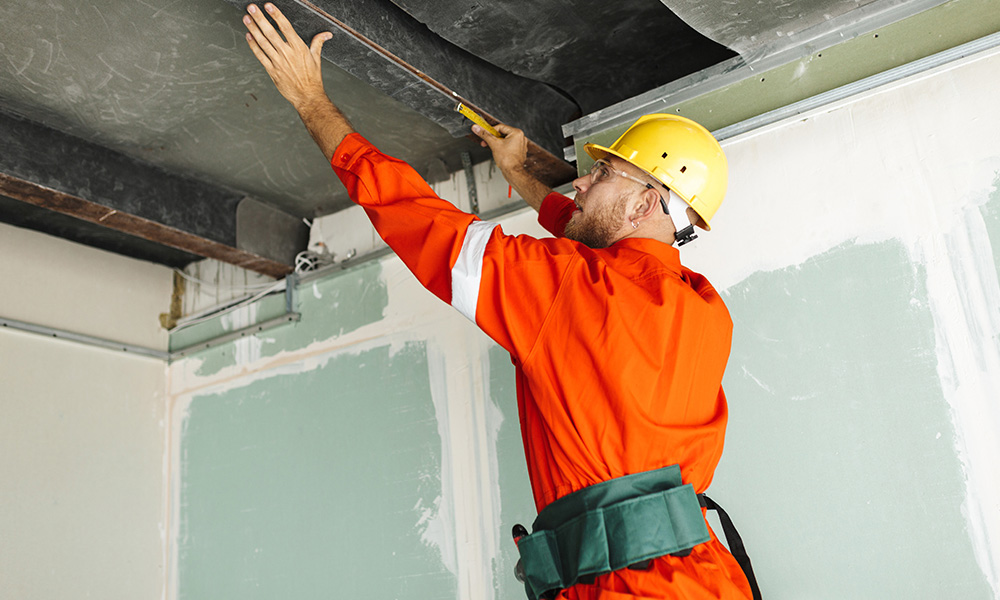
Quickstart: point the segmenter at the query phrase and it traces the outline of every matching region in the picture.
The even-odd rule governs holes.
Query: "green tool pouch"
[[[594,576],[629,567],[668,554],[683,554],[696,545],[707,541],[711,538],[693,485],[683,485],[679,465],[674,465],[656,470],[621,477],[585,488],[557,500],[544,508],[533,523],[533,533],[519,539],[517,545],[521,558],[527,596],[531,600],[538,600]]]

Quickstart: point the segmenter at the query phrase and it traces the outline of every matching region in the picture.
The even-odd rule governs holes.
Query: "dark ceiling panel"
[[[453,110],[457,102],[462,101],[478,107],[500,120],[521,127],[530,139],[555,156],[561,156],[565,144],[560,125],[579,115],[578,106],[546,84],[513,74],[458,47],[442,38],[388,0],[277,0],[276,4],[306,41],[321,31],[331,31],[334,37],[324,45],[323,56],[367,84],[410,107],[437,123],[457,137],[469,134],[469,123]],[[239,6],[246,6],[244,0],[228,0]]]
[[[352,206],[344,189],[290,107],[252,55],[243,37],[242,8],[220,0],[180,0],[169,2],[123,2],[119,0],[0,0],[0,105],[31,120],[179,174],[237,189],[290,214],[309,219]],[[475,161],[485,160],[489,154],[467,138],[455,138],[438,125],[330,63],[324,64],[324,83],[359,130],[386,152],[411,163],[424,176],[436,181],[461,168],[461,151],[472,152]]]
[[[351,206],[346,193],[291,109],[246,46],[241,18],[245,0],[178,0],[164,3],[111,0],[1,0],[0,13],[0,133],[0,177],[7,177],[8,197],[47,206],[73,206],[79,217],[150,238],[165,236],[164,243],[242,263],[256,260],[234,244],[234,203],[245,195],[297,219],[324,215]],[[560,173],[550,184],[574,170],[561,159],[563,142],[560,126],[581,112],[600,107],[721,58],[690,34],[656,1],[600,4],[591,0],[532,3],[503,0],[490,4],[409,1],[365,0],[278,0],[277,4],[292,15],[304,38],[331,28],[329,15],[370,39],[368,44],[340,35],[325,46],[324,85],[358,130],[384,151],[410,163],[429,180],[440,180],[461,168],[461,153],[469,152],[476,163],[490,154],[464,135],[470,125],[453,111],[452,91],[494,117],[523,128]],[[18,212],[6,200],[0,211],[11,210],[8,220],[39,229],[51,217],[49,232],[138,256],[154,256],[141,243],[130,249],[125,235],[108,244],[87,225],[76,235],[69,231],[78,220],[57,218],[50,212]],[[164,249],[165,265],[188,259]],[[103,220],[105,209],[120,212]]]
[[[566,92],[587,114],[736,56],[736,54],[692,29],[658,0],[548,0],[544,2],[525,2],[521,0],[438,0],[431,2],[413,0],[392,0],[411,15],[442,37],[504,70],[550,84]]]

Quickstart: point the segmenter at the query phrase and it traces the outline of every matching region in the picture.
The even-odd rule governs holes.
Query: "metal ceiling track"
[[[761,49],[757,54],[761,57],[748,62],[742,57],[737,57],[595,112],[563,125],[563,132],[565,136],[581,139],[633,121],[646,114],[666,111],[671,107],[722,89],[831,47],[874,31],[943,4],[947,0],[913,0],[901,4],[896,0],[880,0],[793,35],[800,41],[796,45]],[[576,160],[576,146],[568,146],[565,152],[567,160]]]
[[[236,340],[252,336],[290,322],[298,322],[301,318],[301,314],[295,310],[297,287],[300,280],[294,272],[285,277],[284,295],[285,299],[285,311],[282,315],[206,340],[201,341],[170,351],[165,351],[116,341],[13,319],[0,317],[0,327],[39,335],[48,338],[72,342],[88,346],[170,362]],[[214,319],[242,306],[246,300],[212,314],[209,318]]]
[[[73,342],[93,347],[101,348],[161,360],[168,360],[169,356],[167,352],[146,347],[114,341],[51,327],[0,317],[0,327],[39,335],[48,338]]]
[[[720,141],[740,135],[835,103],[913,76],[1000,48],[1000,32],[999,32],[939,53],[829,91],[714,131],[713,135]]]

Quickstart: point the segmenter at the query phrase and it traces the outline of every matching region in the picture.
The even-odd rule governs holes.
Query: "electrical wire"
[[[203,316],[188,321],[180,322],[177,325],[171,332],[172,333],[184,328],[222,316],[239,308],[255,301],[277,290],[277,288],[285,286],[286,280],[280,280],[272,284],[266,289],[235,304]]]
[[[223,286],[217,283],[210,282],[199,279],[178,269],[174,269],[175,272],[185,279],[194,283],[211,287],[222,290]],[[232,285],[224,289],[233,290],[255,290],[264,289],[273,286],[275,282],[265,282],[267,283],[254,284],[239,286],[241,285]]]

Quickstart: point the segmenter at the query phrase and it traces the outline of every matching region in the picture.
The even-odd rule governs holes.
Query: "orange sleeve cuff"
[[[545,197],[539,210],[538,220],[539,224],[556,237],[563,237],[565,225],[567,224],[576,208],[574,201],[567,197],[556,192],[552,192]]]

